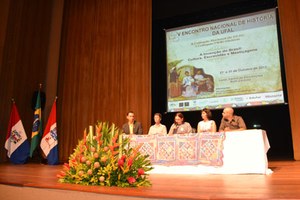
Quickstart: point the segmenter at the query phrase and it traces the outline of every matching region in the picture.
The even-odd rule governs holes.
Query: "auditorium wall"
[[[44,127],[48,118],[49,110],[57,93],[58,101],[57,106],[59,149],[60,160],[65,161],[83,136],[84,129],[95,124],[97,120],[113,122],[119,127],[126,122],[126,113],[130,110],[134,111],[137,119],[143,123],[145,132],[150,125],[151,112],[150,81],[151,15],[151,0],[145,0],[84,1],[76,0],[67,0],[62,4],[60,0],[50,1],[31,0],[27,1],[11,1],[1,2],[1,13],[8,21],[0,20],[1,24],[7,24],[6,29],[1,31],[1,49],[2,55],[0,81],[1,89],[0,94],[1,116],[0,123],[1,141],[0,145],[2,146],[0,162],[7,161],[4,145],[11,104],[11,97],[15,98],[27,135],[30,139],[32,126],[33,112],[31,105],[33,92],[38,89],[38,84],[43,83],[43,89],[46,93],[46,106],[43,112]]]
[[[150,58],[151,40],[151,0],[126,0],[100,1],[96,0],[84,1],[65,0],[61,42],[60,65],[59,73],[58,90],[59,101],[58,108],[58,114],[60,141],[65,146],[60,146],[61,153],[59,159],[66,159],[73,150],[78,141],[83,135],[83,130],[89,126],[95,124],[97,120],[113,122],[120,128],[126,121],[126,113],[131,110],[135,112],[136,119],[142,122],[145,134],[150,124],[151,102],[151,98],[150,94],[151,90]]]
[[[28,138],[31,137],[33,118],[32,99],[34,91],[38,90],[40,83],[43,84],[43,88],[47,87],[45,81],[47,77],[46,70],[47,64],[52,5],[52,0],[46,0],[42,1],[38,0],[21,1],[15,0],[5,0],[0,2],[1,24],[0,42],[1,46],[0,66],[0,128],[0,163],[7,160],[4,146],[11,107],[11,98],[14,98]]]
[[[12,0],[2,0],[0,4],[0,108],[0,130],[1,134],[0,141],[0,162],[7,161],[4,145],[11,104],[10,99],[14,96],[28,137],[31,137],[33,111],[31,107],[33,92],[38,89],[38,84],[42,82],[46,97],[46,106],[43,112],[44,125],[45,125],[54,96],[58,94],[58,125],[60,160],[65,161],[83,134],[83,130],[98,120],[114,122],[120,127],[126,120],[126,111],[131,110],[135,111],[137,120],[143,122],[145,134],[152,121],[152,113],[161,110],[156,110],[156,105],[165,103],[159,99],[151,99],[156,91],[151,91],[151,33],[152,29],[151,24],[152,11],[151,0],[127,0],[102,1],[92,0],[88,1],[70,0],[61,1],[39,0],[20,1]],[[300,160],[300,116],[300,92],[296,88],[300,85],[299,72],[299,64],[300,51],[298,47],[300,35],[299,24],[300,3],[296,0],[280,0],[278,3],[280,18],[288,95],[289,102],[288,107],[293,143],[294,156],[295,160]],[[193,114],[189,117],[200,118],[198,114]]]
[[[294,157],[296,160],[300,160],[300,114],[300,92],[299,88],[300,84],[300,80],[298,76],[300,73],[300,60],[297,58],[300,58],[300,50],[299,46],[300,42],[300,25],[299,27],[300,19],[300,2],[297,0],[279,0],[278,2],[279,12],[280,18],[283,48],[284,57],[286,69],[286,75],[287,87],[289,102],[289,107],[291,123],[292,135],[293,141]]]

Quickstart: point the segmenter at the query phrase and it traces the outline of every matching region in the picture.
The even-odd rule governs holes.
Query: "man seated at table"
[[[238,131],[247,130],[246,125],[242,117],[240,116],[234,115],[234,109],[231,107],[225,107],[222,113],[223,119],[222,117],[221,123],[219,128],[219,132],[230,131]]]
[[[136,121],[135,120],[135,116],[133,111],[130,111],[128,112],[126,117],[128,122],[124,124],[123,123],[122,129],[123,133],[127,134],[131,134],[142,135],[143,133],[142,124],[140,122]]]

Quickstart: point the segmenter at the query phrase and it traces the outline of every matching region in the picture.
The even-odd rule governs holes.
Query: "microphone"
[[[178,127],[179,127],[177,123],[175,123],[175,126],[173,130],[173,134],[177,134]]]
[[[175,122],[174,125],[175,123],[176,128],[178,128],[179,124]]]

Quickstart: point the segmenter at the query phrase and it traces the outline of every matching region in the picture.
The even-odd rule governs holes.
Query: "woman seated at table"
[[[197,132],[199,133],[208,132],[215,133],[216,131],[216,124],[214,120],[211,120],[212,116],[212,115],[211,111],[207,108],[204,108],[201,112],[202,121],[199,122],[197,128]]]
[[[174,118],[174,122],[170,128],[168,135],[179,134],[183,134],[192,133],[192,129],[191,125],[187,122],[184,121],[184,117],[182,113],[176,113],[175,117]]]

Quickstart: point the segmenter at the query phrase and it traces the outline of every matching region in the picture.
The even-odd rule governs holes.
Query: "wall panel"
[[[278,0],[278,4],[282,36],[282,40],[284,52],[284,56],[286,72],[286,77],[288,93],[289,104],[291,123],[293,142],[294,153],[294,157],[296,160],[300,160],[300,114],[300,89],[299,91],[300,81],[299,77],[300,71],[300,47],[299,49],[300,41],[300,30],[299,26],[300,22],[300,2],[297,0]]]
[[[151,0],[117,0],[107,1],[91,0],[87,1],[73,0],[66,0],[64,6],[64,13],[60,62],[59,85],[58,83],[59,97],[58,110],[60,141],[61,159],[65,160],[82,137],[84,129],[93,124],[98,120],[112,122],[121,127],[126,120],[126,114],[130,109],[135,112],[137,120],[142,122],[144,126],[144,131],[146,134],[150,125],[151,118],[150,59],[151,29]]]
[[[24,127],[28,137],[31,138],[32,125],[33,121],[33,111],[31,107],[33,92],[38,89],[40,82],[44,85],[46,77],[47,57],[52,4],[52,0],[30,0],[26,1],[10,0],[9,5],[0,9],[7,9],[2,13],[7,13],[6,22],[5,21],[6,26],[1,28],[1,35],[5,35],[3,42],[3,47],[1,46],[2,57],[0,71],[0,129],[1,136],[0,139],[0,145],[3,149],[5,141],[8,122],[11,109],[11,97],[15,99]],[[6,160],[6,150],[1,150],[0,153],[1,161]]]

